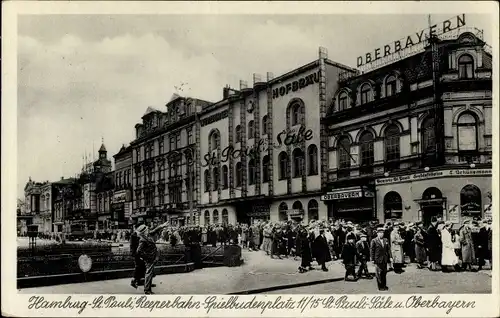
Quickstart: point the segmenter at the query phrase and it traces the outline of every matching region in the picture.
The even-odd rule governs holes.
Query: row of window
[[[204,224],[208,225],[213,224],[219,224],[219,213],[217,209],[215,209],[212,214],[212,216],[209,210],[205,210],[204,215]],[[228,224],[229,222],[229,218],[228,211],[227,209],[223,209],[222,212],[222,224]]]
[[[140,191],[136,192],[136,202],[141,200],[143,198],[145,207],[151,207],[156,206],[155,199],[155,188],[145,189],[143,193],[143,197],[141,197]],[[176,186],[172,186],[168,188],[169,198],[169,203],[182,203],[182,187]],[[159,188],[158,193],[158,204],[161,205],[165,204],[165,188]],[[187,200],[189,201],[193,196],[193,192],[187,186],[186,191],[188,197]]]
[[[169,146],[170,151],[178,149],[182,147],[181,142],[181,132],[179,131],[176,133],[171,133],[169,139]],[[155,157],[155,147],[156,139],[144,145],[144,153],[145,159],[149,159]],[[159,155],[165,154],[164,139],[165,138],[161,137],[157,139],[159,150]],[[192,128],[187,128],[186,131],[187,131],[188,145],[191,145],[195,143],[193,132]],[[136,154],[136,162],[141,161],[141,148],[137,148],[135,152]]]
[[[319,216],[319,212],[318,203],[316,200],[313,199],[308,202],[307,210],[308,216],[308,220],[318,220]],[[279,209],[279,220],[282,221],[286,221],[288,218],[288,212],[289,208],[286,202],[282,202],[279,206],[278,211]],[[295,201],[292,206],[292,210],[297,210],[303,212],[304,212],[303,206],[301,201]]]
[[[97,197],[97,211],[100,212],[105,212],[110,211],[110,206],[112,199],[112,193],[109,193],[105,192],[101,194],[98,194]]]
[[[131,169],[126,169],[128,170],[120,171],[116,172],[115,177],[115,185],[119,188],[126,186],[130,186],[131,184]]]
[[[306,168],[306,162],[304,153],[300,148],[296,148],[292,154],[292,161],[293,163],[291,171],[294,178],[301,177],[304,175]],[[210,190],[215,191],[219,189],[220,175],[219,168],[215,167],[210,171],[208,168],[204,173],[205,193]],[[318,150],[315,144],[308,147],[308,167],[307,175],[311,176],[318,175]],[[278,171],[279,180],[287,179],[289,175],[289,155],[284,151],[279,154],[279,173]],[[251,185],[255,184],[257,171],[260,165],[257,159],[251,159],[248,163],[248,184]],[[271,165],[270,158],[267,154],[262,160],[262,182],[270,182],[270,169]],[[241,162],[237,162],[235,166],[235,187],[241,187],[243,178],[243,170]],[[228,189],[228,166],[222,165],[222,189]]]

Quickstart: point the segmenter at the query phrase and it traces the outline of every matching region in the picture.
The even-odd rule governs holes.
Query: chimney
[[[229,97],[230,93],[230,89],[229,85],[226,85],[223,89],[223,99],[227,99]]]
[[[247,81],[241,80],[240,81],[240,90],[242,90],[248,88],[248,84]]]
[[[64,180],[64,177],[61,177],[61,181]]]
[[[327,49],[323,47],[319,47],[319,59],[327,59],[328,57],[328,53]]]
[[[253,81],[254,85],[256,83],[258,83],[262,81],[262,78],[260,74],[254,73],[253,76]]]
[[[274,74],[271,72],[267,72],[267,81],[269,81],[273,79],[274,79]]]

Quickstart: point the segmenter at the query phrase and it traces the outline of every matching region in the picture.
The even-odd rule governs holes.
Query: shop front
[[[474,169],[441,170],[421,172],[378,179],[376,181],[377,205],[378,217],[382,220],[396,219],[411,222],[421,221],[427,226],[433,217],[439,218],[461,224],[466,219],[480,219],[488,216],[488,209],[491,205],[491,190],[492,186],[491,169]]]
[[[252,200],[248,200],[238,201],[233,203],[234,209],[236,216],[236,223],[243,224],[254,224],[255,222],[268,221],[270,218],[271,204],[265,199],[257,200],[253,197]]]
[[[332,218],[335,220],[342,219],[348,221],[352,221],[356,223],[361,223],[373,220],[376,218],[375,203],[375,193],[367,187],[359,186],[358,187],[342,188],[333,190],[323,195],[320,199],[328,206],[328,218]]]

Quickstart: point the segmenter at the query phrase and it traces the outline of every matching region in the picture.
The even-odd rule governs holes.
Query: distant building
[[[132,152],[132,147],[123,145],[117,154],[113,155],[115,164],[114,177],[114,193],[112,201],[112,215],[111,219],[114,228],[128,228],[132,223],[132,171],[133,167]]]
[[[81,196],[81,189],[75,178],[68,178],[66,179],[62,178],[56,182],[52,182],[52,192],[51,196],[53,200],[52,218],[53,232],[62,232],[66,233],[70,232],[70,220],[74,218],[74,214],[78,209],[78,201]]]
[[[24,189],[24,194],[25,198],[23,216],[30,216],[31,220],[26,220],[27,222],[38,226],[38,232],[52,232],[52,209],[53,205],[52,196],[52,187],[51,183],[47,181],[43,182],[33,182],[30,177]]]

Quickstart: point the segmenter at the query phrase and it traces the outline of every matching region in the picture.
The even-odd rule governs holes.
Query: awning
[[[413,200],[416,202],[423,205],[436,205],[441,204],[444,202],[446,202],[447,198],[445,197],[441,197],[443,198],[425,199],[421,199]]]

